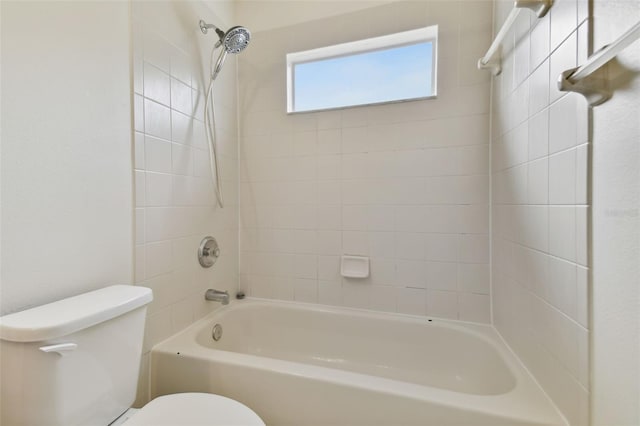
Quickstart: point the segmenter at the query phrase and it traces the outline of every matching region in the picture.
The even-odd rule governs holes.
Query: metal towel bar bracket
[[[578,70],[578,68],[574,68],[562,72],[558,78],[557,85],[559,91],[579,93],[585,97],[590,106],[596,106],[602,104],[612,97],[612,93],[604,87],[604,83],[587,85],[583,80],[573,82],[568,78]]]
[[[635,42],[640,38],[640,21],[634,25],[611,44],[605,46],[590,56],[586,62],[582,66],[562,72],[558,78],[557,85],[560,91],[581,93],[584,96],[592,107],[599,105],[611,98],[613,94],[606,86],[606,80],[598,81],[588,81],[588,77],[606,64],[624,49]]]
[[[496,55],[503,40],[506,36],[510,28],[515,22],[520,12],[524,9],[528,9],[534,12],[538,18],[544,17],[553,4],[553,0],[515,0],[514,7],[509,14],[485,55],[479,59],[477,65],[479,69],[489,69],[494,76],[500,75],[502,69],[500,55],[493,59],[494,55]]]

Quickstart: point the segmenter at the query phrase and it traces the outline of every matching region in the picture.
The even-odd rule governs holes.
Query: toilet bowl
[[[161,396],[153,400],[139,410],[135,410],[132,414],[127,415],[128,412],[110,426],[200,426],[204,425],[211,426],[264,426],[264,423],[257,414],[244,405],[236,401],[222,396],[205,393],[180,393]]]
[[[222,396],[203,393],[183,393],[160,396],[138,410],[129,409],[135,400],[146,317],[146,305],[152,301],[152,292],[148,288],[125,285],[116,285],[5,316],[0,317],[0,388],[2,392],[0,400],[0,424],[16,426],[46,425],[51,426],[117,425],[130,426],[264,426],[262,420],[251,409],[236,401]]]

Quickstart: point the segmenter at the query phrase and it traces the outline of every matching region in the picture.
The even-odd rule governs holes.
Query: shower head
[[[249,43],[251,37],[251,33],[247,28],[240,26],[235,26],[231,28],[226,32],[223,31],[214,25],[212,24],[208,24],[204,21],[200,19],[199,24],[200,28],[203,34],[207,34],[209,29],[214,29],[220,40],[216,44],[216,48],[224,44],[225,52],[236,54],[245,49]]]
[[[220,72],[225,61],[228,53],[236,54],[239,53],[247,47],[250,41],[251,35],[250,31],[246,28],[241,26],[235,26],[224,32],[212,24],[208,24],[204,21],[200,19],[199,24],[200,28],[203,34],[207,34],[209,29],[214,29],[220,40],[216,43],[215,48],[223,46],[224,48],[219,55],[211,75],[212,80],[214,80]]]
[[[237,54],[243,50],[247,47],[250,41],[251,35],[250,31],[246,28],[241,26],[234,26],[227,31],[221,39],[222,43],[224,46],[225,50],[229,53]]]

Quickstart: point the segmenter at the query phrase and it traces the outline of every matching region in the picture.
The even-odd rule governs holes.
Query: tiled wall
[[[491,40],[492,6],[491,2],[444,2],[402,2],[294,26],[255,33],[248,50],[239,57],[240,108],[241,113],[240,194],[241,248],[240,286],[254,296],[484,322],[490,322],[489,273],[489,76],[477,70],[475,63]],[[286,115],[285,54],[435,24],[439,25],[438,99],[292,115]],[[371,277],[362,280],[342,279],[338,271],[341,254],[365,255],[371,258]]]
[[[146,401],[147,353],[154,344],[185,327],[220,304],[203,300],[206,288],[215,288],[235,294],[238,284],[238,241],[236,87],[235,57],[230,56],[217,80],[215,89],[221,173],[225,204],[223,210],[215,206],[203,120],[204,97],[208,76],[210,52],[217,39],[216,34],[203,35],[197,25],[200,18],[224,28],[230,25],[231,7],[220,2],[215,14],[200,2],[133,2],[135,137],[136,238],[136,283],[153,289],[154,299],[148,310],[143,365],[138,404]],[[213,267],[205,270],[198,263],[196,254],[201,239],[208,235],[215,236],[221,248],[221,256]]]
[[[555,81],[560,72],[582,63],[586,57],[588,33],[588,11],[586,2],[571,0],[556,0],[548,15],[541,19],[526,11],[522,13],[504,45],[503,72],[495,81],[493,106],[492,177],[493,284],[492,288],[494,324],[570,422],[574,425],[588,425],[589,373],[589,262],[587,229],[589,210],[588,183],[588,111],[585,100],[579,95],[558,92]],[[513,6],[512,2],[496,2],[496,32]]]

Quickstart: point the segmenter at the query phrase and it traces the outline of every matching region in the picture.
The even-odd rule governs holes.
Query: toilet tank
[[[152,292],[148,288],[124,285],[115,285],[20,312],[0,317],[0,425],[15,426],[23,425],[106,426],[130,407],[135,398],[143,342],[146,306],[152,299]]]

